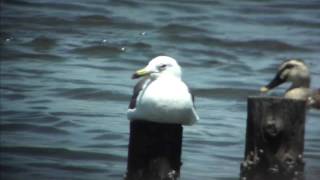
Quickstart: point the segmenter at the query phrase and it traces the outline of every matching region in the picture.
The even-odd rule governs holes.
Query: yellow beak
[[[149,70],[148,72],[145,68],[138,70],[132,75],[132,79],[135,79],[140,77],[145,76],[150,74]]]

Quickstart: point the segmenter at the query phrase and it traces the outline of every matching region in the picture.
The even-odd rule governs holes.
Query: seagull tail
[[[197,120],[198,122],[200,118],[199,117],[195,109],[193,107],[192,110],[192,115],[191,116],[193,117],[190,117],[190,121],[189,121],[183,125],[192,125],[196,123],[197,123]]]

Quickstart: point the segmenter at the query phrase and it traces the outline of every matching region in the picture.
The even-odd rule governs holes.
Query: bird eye
[[[166,67],[168,65],[165,64],[163,64],[158,67],[161,69],[162,69]]]

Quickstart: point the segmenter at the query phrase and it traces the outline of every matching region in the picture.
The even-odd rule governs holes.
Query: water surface
[[[239,166],[244,154],[246,115],[246,96],[257,95],[259,87],[266,84],[274,75],[277,65],[287,58],[301,58],[310,66],[313,87],[320,87],[320,65],[319,61],[320,43],[320,3],[316,1],[280,1],[272,0],[258,1],[252,0],[240,1],[223,0],[209,1],[175,1],[157,0],[153,1],[101,0],[86,1],[9,0],[1,2],[1,29],[0,33],[1,51],[1,113],[1,162],[1,179],[75,179],[79,180],[96,179],[121,179],[125,175],[129,129],[129,124],[126,118],[126,111],[135,81],[129,79],[135,70],[144,66],[153,57],[164,54],[175,57],[183,68],[183,78],[194,91],[196,96],[196,104],[201,121],[193,127],[184,127],[184,132],[181,176],[181,180],[228,180],[234,180],[239,178]],[[308,180],[317,180],[320,176],[320,112],[310,110],[307,116],[305,143],[306,176]],[[288,85],[284,85],[272,94],[280,95]]]

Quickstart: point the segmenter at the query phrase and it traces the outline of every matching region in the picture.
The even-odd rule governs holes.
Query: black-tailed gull
[[[150,61],[146,67],[135,72],[131,78],[135,79],[140,77],[144,78],[138,82],[134,88],[133,95],[127,113],[128,120],[143,120],[164,123],[171,123],[187,125],[193,125],[199,118],[195,110],[194,103],[194,98],[186,84],[182,81],[181,76],[182,75],[181,68],[178,64],[175,59],[167,56],[158,56]]]

